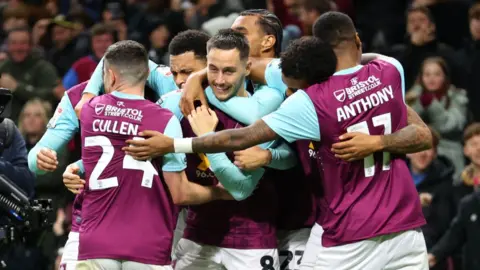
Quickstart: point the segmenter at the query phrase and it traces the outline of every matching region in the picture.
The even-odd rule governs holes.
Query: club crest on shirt
[[[102,114],[103,110],[104,112],[105,104],[98,103],[96,104],[95,105],[95,113],[98,115]]]
[[[334,92],[334,95],[336,99],[340,102],[344,102],[346,97],[346,94],[344,89],[340,89],[342,90],[338,90]]]
[[[53,116],[49,121],[47,125],[47,127],[48,129],[53,128],[55,128],[58,118],[60,117],[63,112],[63,109],[60,107],[58,107],[55,112]]]

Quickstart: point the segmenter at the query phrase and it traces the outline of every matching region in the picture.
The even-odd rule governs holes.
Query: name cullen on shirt
[[[367,96],[353,102],[347,105],[337,108],[337,116],[338,122],[344,121],[356,116],[371,109],[387,102],[394,98],[392,86],[388,85],[380,90],[373,93]]]
[[[98,132],[103,132],[119,134],[124,135],[137,135],[138,131],[138,125],[126,122],[121,121],[111,120],[95,119],[92,124],[93,131]]]

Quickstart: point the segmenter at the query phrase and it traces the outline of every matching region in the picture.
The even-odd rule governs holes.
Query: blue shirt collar
[[[114,90],[111,94],[116,97],[125,99],[140,100],[144,99],[145,98],[138,95],[135,95],[121,92],[115,91]]]
[[[362,65],[357,65],[357,66],[345,69],[340,70],[336,72],[333,74],[334,76],[339,75],[344,75],[351,74],[359,70],[364,66]]]

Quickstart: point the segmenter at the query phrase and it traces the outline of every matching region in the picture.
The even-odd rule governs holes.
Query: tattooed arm
[[[332,145],[332,150],[336,157],[349,162],[362,159],[373,153],[382,151],[399,154],[405,154],[419,152],[428,149],[432,147],[432,136],[430,130],[414,110],[407,106],[408,120],[408,125],[392,134],[384,135],[372,135],[356,132],[347,133],[339,137],[340,141]]]
[[[428,127],[414,110],[407,105],[408,121],[408,125],[400,130],[392,134],[381,136],[382,151],[386,151],[392,153],[404,154],[418,152],[432,148],[432,135],[430,130]]]
[[[277,139],[278,135],[262,120],[258,120],[253,124],[244,128],[224,130],[207,136],[197,137],[192,139],[192,147],[194,152],[201,153],[227,152],[245,149],[256,145]]]

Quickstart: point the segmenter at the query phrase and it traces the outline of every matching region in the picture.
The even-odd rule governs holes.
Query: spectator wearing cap
[[[75,85],[85,81],[89,79],[94,71],[98,63],[105,53],[108,47],[114,43],[116,39],[116,35],[115,30],[111,27],[105,24],[99,23],[94,26],[91,30],[91,48],[92,54],[81,58],[75,62],[63,78],[63,88],[68,89]]]
[[[44,44],[49,47],[47,43],[52,42],[51,46],[48,50],[46,56],[47,60],[55,66],[60,77],[63,77],[75,61],[86,54],[83,48],[77,47],[74,28],[74,24],[66,19],[65,15],[57,15],[51,22],[48,28],[47,33],[44,37]]]
[[[427,249],[431,249],[448,228],[451,220],[455,214],[455,205],[451,194],[454,169],[452,162],[445,157],[437,155],[437,147],[441,136],[432,128],[433,148],[424,151],[408,155],[409,163],[409,168],[421,201],[423,213],[427,222],[422,228],[423,234],[425,238]],[[440,262],[431,270],[443,270],[448,268],[445,262]]]
[[[480,103],[480,76],[477,75],[480,74],[480,3],[476,3],[469,9],[469,20],[470,38],[466,43],[463,49],[458,52],[459,60],[464,65],[466,73],[466,88],[470,102],[469,105],[469,110],[471,113],[472,120],[476,122],[480,122],[480,106],[477,105]]]
[[[10,88],[13,93],[12,110],[12,120],[16,121],[23,106],[27,101],[35,97],[50,101],[54,99],[52,91],[55,86],[58,79],[55,69],[50,63],[42,59],[37,55],[32,53],[32,39],[29,30],[25,28],[20,28],[9,31],[7,42],[8,59],[0,64],[0,87]]]

